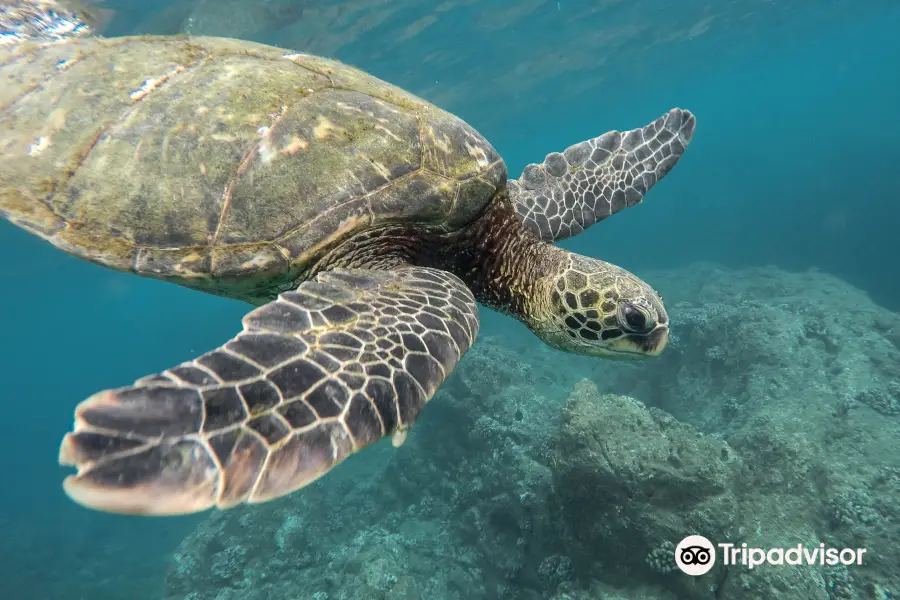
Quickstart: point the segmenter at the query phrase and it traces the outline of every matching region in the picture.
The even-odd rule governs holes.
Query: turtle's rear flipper
[[[446,272],[425,268],[402,268],[391,272],[337,271],[323,274],[246,315],[242,333],[221,347],[187,363],[137,381],[133,386],[98,393],[77,406],[74,430],[65,437],[60,450],[60,463],[78,468],[63,484],[70,497],[87,507],[119,513],[178,514],[272,500],[312,482],[354,452],[391,433],[399,443],[426,402],[472,344],[478,329],[477,307],[470,291],[458,278]]]
[[[571,146],[562,153],[555,152],[548,155],[542,164],[528,164],[519,180],[511,180],[507,183],[519,217],[528,228],[548,242],[558,241],[580,233],[595,223],[625,208],[641,202],[650,188],[666,175],[677,162],[692,139],[695,127],[695,117],[688,111],[675,108],[642,128],[625,132],[611,131],[600,136]]]

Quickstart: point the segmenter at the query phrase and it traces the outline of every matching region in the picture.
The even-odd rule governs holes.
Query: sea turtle
[[[694,133],[695,117],[677,107],[640,129],[608,133],[547,155],[541,164],[528,164],[518,180],[508,180],[506,166],[491,144],[461,119],[373,76],[332,60],[234,39],[161,37],[104,38],[85,36],[46,43],[19,41],[1,61],[0,215],[72,255],[113,268],[256,304],[243,320],[243,330],[217,349],[127,386],[98,392],[76,406],[74,428],[62,440],[59,461],[78,469],[63,482],[68,496],[85,506],[118,513],[177,514],[267,501],[305,486],[360,449],[388,435],[399,446],[422,409],[474,341],[479,325],[477,302],[517,318],[548,345],[567,352],[611,358],[658,356],[668,340],[668,318],[658,292],[623,268],[552,245],[635,203],[678,162]]]

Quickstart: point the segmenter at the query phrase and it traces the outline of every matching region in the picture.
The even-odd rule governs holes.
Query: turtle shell
[[[473,220],[506,179],[506,167],[493,147],[464,121],[401,89],[339,62],[230,38],[142,36],[23,46],[0,61],[0,191],[0,214],[65,251],[95,263],[251,301],[262,300],[295,284],[311,264],[344,238],[365,229],[399,222],[453,230]]]

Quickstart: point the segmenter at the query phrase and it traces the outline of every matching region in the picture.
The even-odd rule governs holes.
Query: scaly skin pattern
[[[77,406],[75,425],[60,447],[60,462],[79,469],[63,483],[67,494],[81,504],[106,511],[137,514],[179,514],[271,500],[307,485],[354,453],[388,435],[399,446],[422,409],[474,341],[478,330],[477,307],[470,291],[450,272],[420,267],[407,267],[389,271],[370,272],[337,270],[324,273],[245,316],[241,333],[219,348],[124,388],[97,393]]]
[[[440,268],[456,275],[470,288],[478,301],[495,310],[519,319],[547,344],[564,351],[617,359],[639,358],[658,355],[665,347],[668,337],[668,317],[658,293],[635,275],[613,264],[566,251],[542,240],[519,219],[506,189],[501,189],[475,221],[452,233],[425,228],[389,227],[367,231],[349,238],[313,267],[312,274],[336,268],[390,269],[409,264]]]

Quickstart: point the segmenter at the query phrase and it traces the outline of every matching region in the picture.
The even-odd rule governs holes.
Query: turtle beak
[[[659,323],[653,330],[646,334],[631,334],[620,338],[611,344],[608,348],[617,358],[626,359],[640,359],[660,356],[668,342],[668,325]]]
[[[668,325],[662,324],[658,326],[646,336],[643,346],[647,355],[653,357],[659,356],[665,348],[668,342],[669,334]]]

